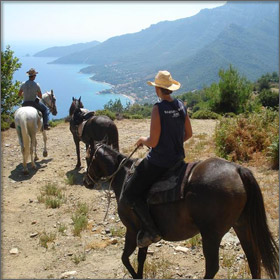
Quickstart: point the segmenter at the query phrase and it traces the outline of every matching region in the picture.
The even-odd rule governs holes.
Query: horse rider
[[[153,220],[149,212],[149,208],[146,200],[146,196],[149,189],[164,173],[178,162],[184,160],[185,156],[183,143],[187,140],[192,137],[192,129],[189,117],[186,108],[181,100],[171,97],[172,92],[179,89],[181,85],[178,81],[174,80],[168,71],[159,71],[155,77],[154,82],[148,81],[147,84],[155,87],[155,91],[160,101],[154,104],[152,111],[150,127],[150,135],[147,137],[140,137],[136,143],[137,147],[145,145],[151,148],[147,155],[136,168],[132,176],[128,181],[126,187],[122,193],[121,200],[132,208],[142,223],[142,228],[137,235],[137,247],[142,248],[149,246],[152,242],[158,242],[162,237]]]
[[[31,106],[42,112],[43,118],[44,129],[49,131],[48,117],[48,113],[49,115],[48,109],[45,104],[44,104],[39,100],[43,97],[42,96],[41,90],[39,84],[34,81],[38,72],[33,68],[30,69],[30,70],[26,72],[29,77],[29,80],[22,84],[18,93],[18,94],[21,98],[23,95],[23,101],[22,106]]]

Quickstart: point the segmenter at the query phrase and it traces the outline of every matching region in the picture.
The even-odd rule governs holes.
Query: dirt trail
[[[38,152],[37,171],[32,170],[29,162],[30,175],[25,176],[22,172],[22,157],[15,129],[11,129],[2,133],[2,232],[2,278],[7,279],[12,278],[16,279],[33,278],[40,279],[53,278],[57,279],[62,278],[94,279],[131,278],[121,263],[121,256],[124,243],[124,228],[116,212],[116,202],[112,200],[107,221],[103,221],[107,206],[107,201],[103,190],[93,190],[85,188],[82,183],[85,164],[85,146],[81,143],[82,169],[75,170],[76,158],[75,147],[69,127],[69,123],[63,123],[47,132],[48,140],[48,156],[44,159],[42,155],[43,147],[42,135],[37,134],[38,146]],[[192,248],[190,242],[168,242],[163,241],[150,246],[147,259],[148,278],[202,278],[204,271],[204,260],[200,242],[194,243]],[[230,232],[224,239],[220,251],[221,267],[216,278],[227,278],[236,276],[247,278],[246,263],[244,259],[244,254],[234,234]],[[275,235],[278,235],[278,172],[256,167],[252,169],[263,189],[265,201],[269,202],[269,222]],[[150,120],[122,120],[116,121],[119,131],[121,152],[128,155],[140,135],[148,135]],[[50,209],[38,201],[42,188],[49,183],[54,184],[61,189],[66,199],[60,208]],[[74,236],[72,216],[80,203],[86,203],[89,208],[88,216],[89,220],[87,229],[81,232],[81,236]],[[192,120],[194,135],[194,143],[199,140],[199,135],[206,134],[209,140],[215,128],[215,121],[208,120],[204,121]],[[48,248],[44,248],[40,243],[41,237],[45,234],[54,236],[54,240],[48,243]],[[68,174],[73,174],[77,181],[72,186],[67,183]],[[134,157],[145,157],[146,150],[142,148]],[[133,254],[132,259],[137,255]]]

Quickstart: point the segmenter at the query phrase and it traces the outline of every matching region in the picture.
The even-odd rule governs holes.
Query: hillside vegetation
[[[110,83],[116,87],[108,91],[134,96],[137,102],[154,102],[153,90],[146,85],[146,81],[153,78],[158,70],[168,69],[173,77],[182,83],[182,88],[179,93],[190,90],[201,89],[218,80],[218,72],[220,68],[227,68],[231,64],[235,67],[250,80],[254,81],[262,75],[268,72],[278,71],[278,62],[279,58],[278,45],[279,38],[278,33],[279,14],[278,16],[279,2],[261,2],[228,2],[223,6],[212,9],[204,9],[194,16],[173,21],[164,21],[136,33],[113,37],[95,46],[60,57],[53,63],[85,63],[91,65],[84,68],[82,72],[93,74],[94,80]]]

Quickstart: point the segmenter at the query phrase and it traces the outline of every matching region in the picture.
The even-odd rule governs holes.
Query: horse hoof
[[[77,169],[81,168],[81,164],[77,164],[75,168],[76,169]]]
[[[23,173],[25,175],[29,175],[29,171],[28,170],[24,170]]]
[[[43,154],[44,157],[47,157],[48,155],[47,151],[44,151]]]
[[[38,161],[40,159],[36,156],[34,159],[34,161]]]
[[[34,166],[32,166],[33,170],[37,170],[37,168],[34,164]]]

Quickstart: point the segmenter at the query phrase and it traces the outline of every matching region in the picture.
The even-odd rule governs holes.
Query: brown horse
[[[86,144],[86,148],[87,150],[89,145],[94,145],[95,141],[100,141],[112,146],[114,149],[119,150],[119,142],[118,131],[117,127],[113,121],[109,117],[105,116],[96,116],[90,115],[90,117],[84,126],[82,135],[80,136],[78,132],[78,125],[82,123],[85,119],[86,113],[93,113],[88,110],[83,108],[81,97],[78,99],[73,98],[73,100],[69,110],[69,115],[71,112],[70,125],[70,130],[73,136],[76,148],[77,160],[76,168],[79,168],[81,166],[80,153],[80,140]]]
[[[203,251],[206,263],[206,269],[204,277],[208,279],[213,278],[219,270],[219,245],[224,235],[233,227],[239,239],[248,261],[251,273],[253,278],[261,278],[261,262],[270,278],[276,278],[279,272],[278,263],[278,247],[272,236],[268,227],[262,194],[259,185],[250,170],[246,168],[219,158],[211,158],[200,162],[194,167],[188,180],[186,192],[183,199],[168,203],[154,205],[150,205],[151,214],[164,240],[171,241],[180,241],[190,238],[199,233],[202,237]],[[110,180],[118,203],[118,215],[126,227],[125,244],[121,260],[133,278],[143,278],[143,269],[148,247],[138,249],[138,268],[137,273],[130,263],[129,256],[135,251],[137,234],[141,228],[140,222],[132,209],[119,199],[121,195],[123,183],[134,161],[129,159],[124,162],[125,156],[105,145],[92,147],[94,154],[91,159],[84,180],[84,184],[93,184],[104,178]]]
[[[75,109],[80,108],[84,108],[84,106],[81,100],[81,96],[79,99],[77,99],[73,97],[72,98],[72,102],[69,109],[69,115],[71,118],[73,114],[75,110]]]
[[[81,100],[81,96],[79,99],[72,97],[72,102],[69,109],[70,128],[70,130],[73,136],[73,139],[75,144],[77,157],[77,161],[76,168],[78,168],[81,166],[80,153],[80,142],[81,140],[77,132],[76,126],[72,124],[71,126],[71,123],[72,117],[74,113],[75,110],[79,108],[83,110],[84,112],[88,112],[88,110],[87,109],[83,109],[84,107],[84,106]],[[86,149],[88,148],[88,144],[86,144]]]

